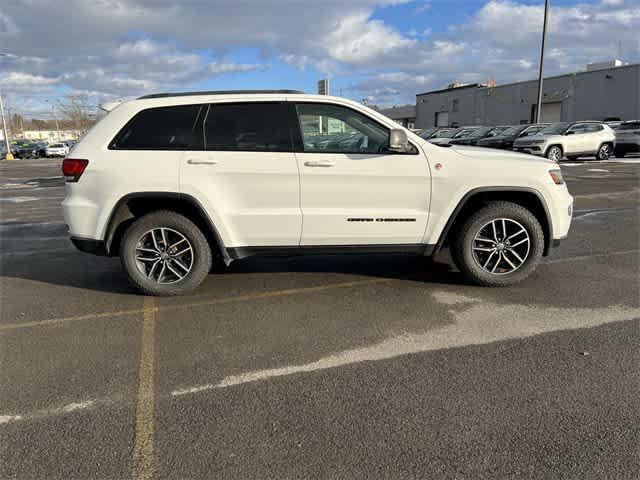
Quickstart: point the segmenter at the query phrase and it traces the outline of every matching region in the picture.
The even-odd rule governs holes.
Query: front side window
[[[382,153],[386,152],[389,144],[389,130],[366,116],[349,108],[343,106],[317,103],[296,104],[299,123],[302,134],[303,152],[311,152],[365,154]]]
[[[203,150],[202,137],[199,119],[206,109],[206,105],[185,105],[168,107],[152,108],[141,111],[132,118],[110,144],[109,149],[126,150]]]
[[[570,128],[567,133],[569,132],[573,132],[573,134],[582,134],[586,132],[587,132],[588,126],[589,125],[583,124],[579,124]]]
[[[287,105],[281,103],[236,103],[234,104],[211,104],[205,123],[205,141],[207,150],[228,151],[255,151],[292,152],[292,146]]]

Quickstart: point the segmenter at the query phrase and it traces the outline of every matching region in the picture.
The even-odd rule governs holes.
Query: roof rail
[[[281,90],[230,90],[208,91],[183,92],[169,93],[161,93],[145,95],[137,98],[140,99],[148,99],[172,97],[188,96],[209,95],[241,94],[303,94],[304,92],[296,90],[279,89]]]

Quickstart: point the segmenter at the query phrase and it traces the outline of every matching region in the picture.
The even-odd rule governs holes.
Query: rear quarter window
[[[109,149],[116,150],[202,150],[204,146],[202,131],[202,120],[207,105],[185,105],[181,106],[162,107],[146,109],[139,112],[129,121],[115,137],[109,145]]]

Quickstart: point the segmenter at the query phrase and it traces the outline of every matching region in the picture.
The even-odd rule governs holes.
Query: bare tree
[[[83,132],[90,128],[95,122],[91,104],[87,95],[68,95],[58,102],[56,109],[59,117],[61,125]]]

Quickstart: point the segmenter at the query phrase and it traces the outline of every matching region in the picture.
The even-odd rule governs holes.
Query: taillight
[[[67,182],[77,182],[81,176],[88,165],[89,161],[85,159],[77,159],[65,158],[62,163],[62,172]]]

